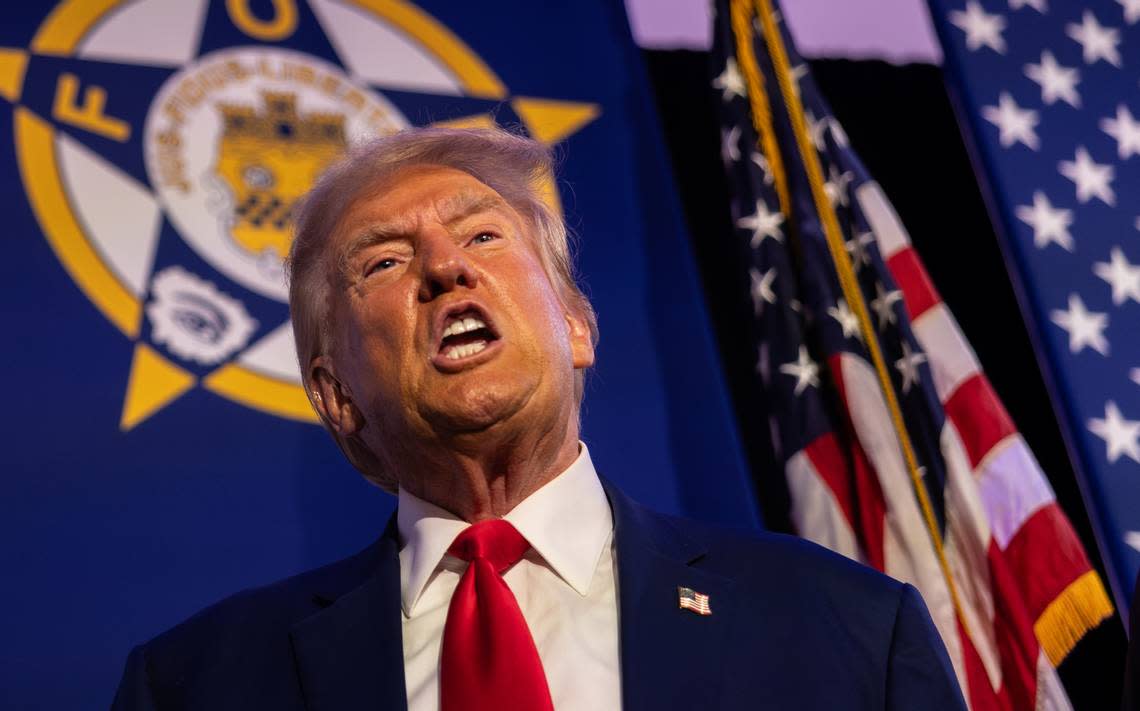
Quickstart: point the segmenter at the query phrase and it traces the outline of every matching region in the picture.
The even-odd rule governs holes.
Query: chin
[[[515,377],[511,383],[488,382],[486,378],[464,378],[462,382],[457,382],[433,402],[421,407],[421,415],[435,430],[456,433],[472,433],[486,431],[501,423],[507,422],[520,412],[533,396],[535,388],[522,386]]]

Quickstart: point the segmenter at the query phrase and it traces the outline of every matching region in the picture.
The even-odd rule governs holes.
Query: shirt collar
[[[587,594],[599,558],[613,531],[612,511],[584,443],[580,443],[579,455],[569,468],[529,496],[504,516],[528,541],[540,557],[569,585],[582,596]],[[401,489],[398,493],[397,523],[403,547],[400,552],[401,600],[404,614],[410,617],[422,592],[443,559],[452,542],[469,524],[451,513]]]

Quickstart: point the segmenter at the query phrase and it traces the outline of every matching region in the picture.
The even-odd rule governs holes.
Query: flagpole
[[[942,537],[937,524],[929,497],[922,483],[917,458],[872,325],[867,307],[845,247],[839,222],[825,191],[821,167],[808,133],[803,110],[794,87],[787,53],[774,19],[770,0],[755,0],[755,7],[784,102],[811,189],[812,196],[845,299],[855,313],[882,390],[915,493],[958,619],[967,637],[972,637],[961,608],[956,586],[945,555]],[[733,0],[734,31],[736,30],[737,6],[743,4],[743,0]],[[756,81],[756,90],[763,92],[763,85]]]

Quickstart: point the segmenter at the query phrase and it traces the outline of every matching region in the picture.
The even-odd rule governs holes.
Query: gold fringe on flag
[[[1102,582],[1095,570],[1089,570],[1075,580],[1045,608],[1034,624],[1034,632],[1050,663],[1055,667],[1059,665],[1085,634],[1097,626],[1115,611]]]

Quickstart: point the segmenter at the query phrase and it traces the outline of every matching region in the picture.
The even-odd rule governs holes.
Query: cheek
[[[564,308],[541,267],[536,264],[519,269],[505,281],[511,291],[514,308],[527,336],[535,342],[535,347],[545,352],[560,351],[568,347],[568,327],[563,316]]]
[[[352,305],[351,323],[347,329],[353,336],[354,359],[375,374],[379,373],[382,377],[390,372],[398,372],[400,364],[414,354],[415,341],[414,336],[415,322],[414,299],[410,301],[399,292],[374,290],[370,293],[361,294]]]

